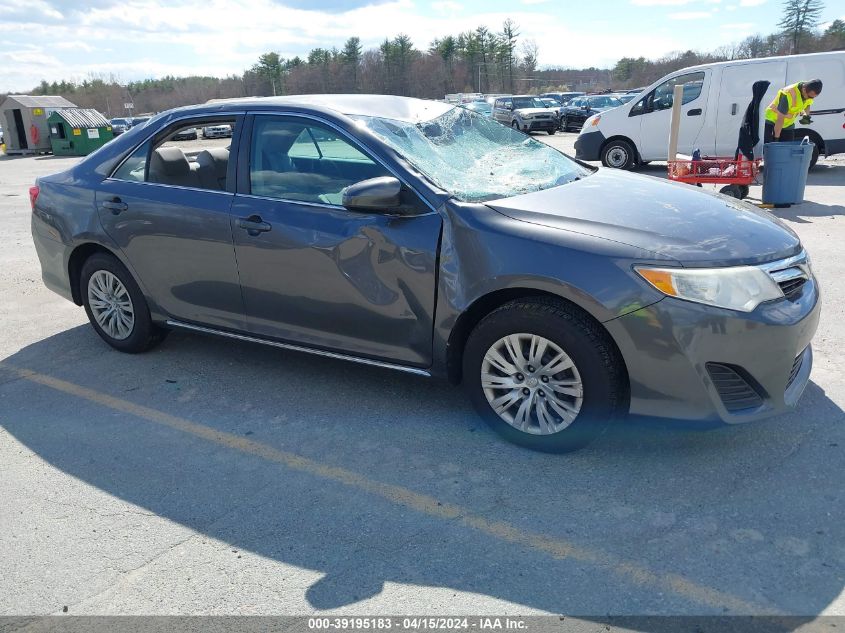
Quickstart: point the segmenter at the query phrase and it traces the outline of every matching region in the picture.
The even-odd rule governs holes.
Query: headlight
[[[751,266],[738,266],[738,267],[703,269],[688,269],[635,267],[636,271],[655,288],[668,296],[718,307],[747,312],[753,311],[760,303],[783,297],[783,293],[769,274],[759,268]]]

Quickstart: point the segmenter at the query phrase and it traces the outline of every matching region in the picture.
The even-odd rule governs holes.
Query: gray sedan
[[[748,422],[794,407],[808,381],[812,363],[811,341],[820,315],[819,291],[800,239],[773,216],[733,199],[630,173],[592,168],[487,117],[449,104],[391,96],[319,95],[220,102],[169,111],[127,132],[68,171],[40,179],[31,190],[33,237],[47,286],[86,309],[95,332],[113,348],[132,353],[148,350],[176,328],[461,382],[481,416],[508,440],[542,451],[568,451],[587,444],[610,421],[630,413],[668,417],[705,424]],[[231,126],[232,144],[187,155],[170,140],[183,129]]]

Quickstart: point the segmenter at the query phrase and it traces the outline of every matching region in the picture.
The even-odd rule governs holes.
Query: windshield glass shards
[[[357,117],[369,130],[400,154],[418,170],[437,186],[462,201],[479,202],[518,195],[562,185],[590,174],[590,170],[549,146],[484,116],[462,108],[455,108],[436,118],[416,124],[402,121],[372,117]]]

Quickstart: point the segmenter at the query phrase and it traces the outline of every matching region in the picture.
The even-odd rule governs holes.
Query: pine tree
[[[800,51],[800,46],[803,36],[819,24],[820,16],[824,6],[821,0],[785,0],[783,7],[784,14],[778,25],[792,41],[792,53],[797,55]]]

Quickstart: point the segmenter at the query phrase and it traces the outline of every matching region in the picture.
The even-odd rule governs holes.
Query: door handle
[[[238,218],[238,226],[247,231],[250,236],[255,236],[263,232],[267,232],[271,230],[271,225],[263,220],[259,215],[252,215],[246,218]]]
[[[111,211],[115,215],[117,215],[124,211],[128,209],[128,205],[125,203],[123,203],[119,197],[115,197],[110,200],[106,200],[102,202],[102,207]]]
[[[696,109],[692,109],[687,112],[687,116],[698,116],[702,114],[702,109],[700,108],[694,108]]]
[[[734,116],[738,113],[737,103],[733,103],[731,106],[731,115]]]

